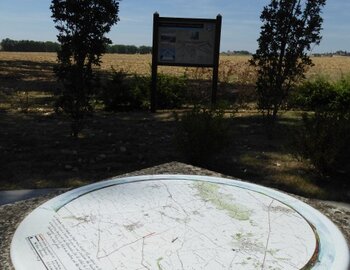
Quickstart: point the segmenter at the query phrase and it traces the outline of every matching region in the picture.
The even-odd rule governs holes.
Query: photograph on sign
[[[197,65],[213,65],[214,59],[215,37],[215,22],[179,22],[175,21],[163,22],[159,23],[159,35],[158,40],[159,44],[158,59],[159,63],[165,63],[184,64],[188,65],[192,64]]]
[[[175,48],[173,47],[163,47],[165,48],[161,48],[160,53],[160,60],[166,62],[174,62],[175,60]]]

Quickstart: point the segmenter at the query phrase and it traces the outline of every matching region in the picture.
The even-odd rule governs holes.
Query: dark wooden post
[[[216,29],[215,39],[214,56],[213,71],[212,90],[212,97],[211,101],[213,107],[216,103],[217,96],[218,80],[219,58],[220,52],[221,29],[222,23],[222,16],[219,14],[216,19]]]
[[[153,16],[153,34],[152,55],[152,69],[151,90],[151,101],[150,99],[151,107],[151,112],[156,112],[157,104],[157,80],[158,60],[158,28],[159,30],[158,25],[159,15],[156,11]]]

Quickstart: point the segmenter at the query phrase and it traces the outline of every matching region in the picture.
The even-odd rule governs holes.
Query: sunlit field
[[[151,55],[133,55],[107,54],[102,57],[101,69],[108,71],[113,68],[116,70],[123,70],[128,73],[146,74],[150,74],[151,68]],[[344,75],[350,74],[350,57],[334,56],[336,57],[313,57],[312,59],[315,65],[308,70],[307,75],[308,78],[321,75],[336,80],[340,78]],[[233,79],[240,81],[247,81],[252,79],[252,73],[255,73],[248,64],[249,56],[220,56],[221,77],[226,76],[222,74],[229,69]],[[19,61],[23,62],[27,61],[32,62],[54,64],[56,61],[56,53],[32,53],[10,52],[0,52],[0,61]],[[159,72],[181,75],[185,73],[185,68],[179,67],[159,67]],[[16,69],[9,64],[9,65],[5,71],[2,65],[1,70],[2,76],[7,73],[12,73]]]

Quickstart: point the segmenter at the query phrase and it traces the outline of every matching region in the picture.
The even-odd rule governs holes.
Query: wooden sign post
[[[158,13],[155,13],[153,19],[153,35],[152,58],[152,71],[151,94],[151,111],[155,112],[157,108],[157,74],[159,65],[168,66],[201,67],[208,67],[213,68],[212,87],[212,95],[211,100],[212,104],[216,103],[217,88],[218,82],[218,74],[220,46],[222,18],[220,14],[214,19],[175,18],[165,17],[160,17]]]

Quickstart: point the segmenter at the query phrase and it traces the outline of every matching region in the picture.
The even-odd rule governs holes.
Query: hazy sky
[[[267,4],[270,0],[122,0],[120,4],[120,20],[108,35],[115,44],[151,45],[152,37],[152,20],[154,11],[158,11],[161,16],[215,18],[217,14],[223,15],[223,22],[221,51],[232,50],[243,50],[255,51],[257,47],[256,39],[259,35],[261,23],[259,17],[263,6]],[[57,32],[52,21],[49,7],[51,0],[0,0],[0,40],[4,38],[19,39],[27,39],[45,41],[56,41]],[[329,0],[323,11],[324,22],[323,39],[320,46],[315,48],[313,52],[321,52],[341,50],[350,50],[350,0]]]

